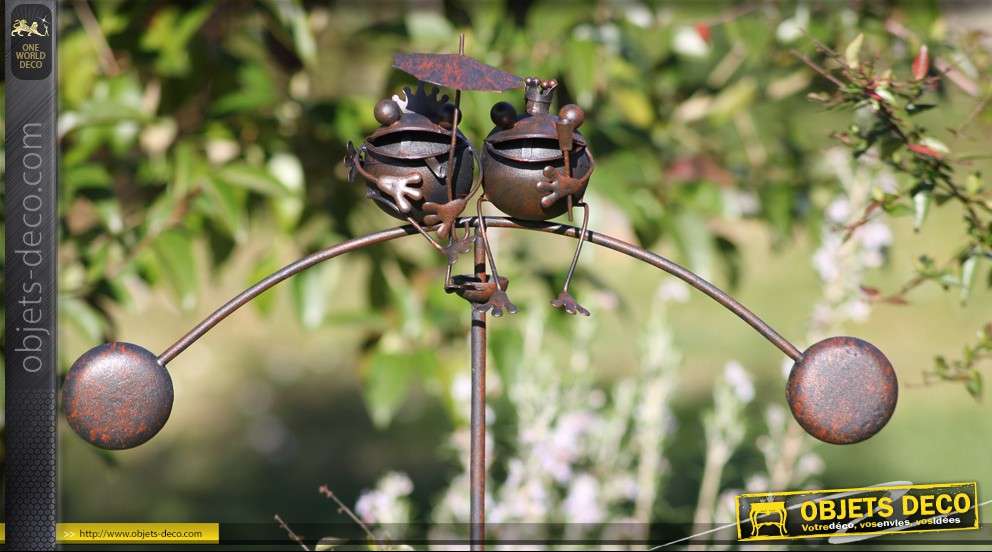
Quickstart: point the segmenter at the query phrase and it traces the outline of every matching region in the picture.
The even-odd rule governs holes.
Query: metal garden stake
[[[492,228],[538,231],[579,240],[562,291],[552,304],[570,314],[590,314],[567,292],[584,240],[645,262],[681,279],[733,312],[794,361],[786,389],[786,399],[796,420],[809,434],[827,443],[848,444],[865,440],[882,429],[895,409],[898,391],[896,375],[887,358],[873,345],[853,337],[834,337],[818,342],[802,352],[739,302],[706,280],[662,256],[587,228],[590,210],[582,198],[595,166],[587,141],[578,131],[584,120],[583,110],[573,104],[562,107],[556,116],[550,112],[556,81],[533,78],[523,80],[465,56],[461,41],[458,54],[397,54],[395,66],[424,81],[456,89],[454,105],[423,86],[377,103],[373,112],[380,125],[357,149],[349,142],[346,159],[352,180],[359,175],[367,181],[369,196],[389,215],[409,223],[339,243],[291,263],[229,300],[158,356],[135,344],[117,342],[100,345],[83,354],[72,366],[62,388],[62,406],[70,426],[86,441],[105,449],[128,449],[148,441],[166,424],[175,398],[167,364],[230,314],[276,284],[308,268],[342,254],[418,233],[449,258],[444,289],[469,301],[471,308],[471,372],[472,378],[470,476],[471,487],[470,542],[478,549],[484,543],[486,315],[518,311],[506,295],[508,280],[498,274],[487,231]],[[525,108],[521,115],[507,102],[496,103],[490,112],[495,127],[486,138],[478,160],[469,140],[458,130],[460,90],[504,90],[525,84]],[[451,275],[459,253],[474,249],[474,271],[468,275]],[[581,228],[547,221],[571,211],[573,205],[584,208]],[[477,201],[478,217],[460,217],[480,182],[484,192]],[[480,205],[486,200],[511,217],[482,217]],[[482,178],[474,179],[474,163],[479,161]],[[464,236],[456,238],[456,228],[464,228]]]

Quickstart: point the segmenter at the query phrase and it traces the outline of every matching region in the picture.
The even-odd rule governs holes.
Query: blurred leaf
[[[180,305],[183,309],[190,309],[196,304],[197,296],[196,264],[192,240],[186,232],[181,230],[169,230],[159,235],[152,243],[151,248],[161,269],[164,273],[167,281],[177,298]]]
[[[845,50],[844,56],[847,64],[850,68],[857,68],[860,62],[859,60],[860,52],[864,39],[863,33],[859,33],[848,45]]]
[[[84,302],[75,297],[62,295],[58,301],[59,319],[68,321],[92,346],[102,342],[106,327],[102,315]]]
[[[743,265],[739,249],[734,242],[722,236],[716,236],[714,242],[719,255],[719,259],[724,268],[729,288],[735,289],[739,286],[743,269]]]
[[[436,352],[429,350],[420,350],[412,352],[385,352],[377,349],[372,354],[365,371],[364,395],[373,423],[379,428],[387,427],[409,392],[412,384],[416,378],[437,371]]]
[[[674,237],[681,255],[690,269],[706,279],[711,279],[713,272],[714,246],[712,238],[703,218],[690,211],[681,211],[672,218]]]
[[[261,64],[249,63],[238,69],[238,85],[237,90],[222,97],[213,104],[213,109],[216,113],[221,114],[262,110],[272,106],[278,98],[277,91],[267,71]]]
[[[596,73],[600,66],[592,62],[598,58],[598,46],[595,42],[588,40],[571,39],[567,43],[565,54],[568,59],[566,69],[567,84],[569,89],[581,105],[589,105],[593,102],[596,86]]]
[[[249,275],[246,283],[246,287],[253,286],[276,271],[281,267],[275,256],[271,254],[267,254],[260,259],[255,265]],[[252,303],[257,310],[263,315],[267,315],[271,312],[277,297],[277,289],[269,289],[254,299]]]
[[[749,108],[756,98],[757,85],[753,78],[745,77],[722,91],[711,103],[707,114],[714,122],[719,124],[728,121],[735,115]]]
[[[299,0],[267,0],[267,3],[283,24],[289,27],[293,37],[295,52],[307,66],[315,66],[317,58],[317,49],[315,40],[310,28],[306,12]]]
[[[171,195],[162,195],[150,205],[145,214],[144,227],[147,235],[154,236],[166,229],[174,223],[174,216],[176,207],[179,200],[175,197]]]
[[[781,184],[775,184],[763,187],[760,191],[764,216],[781,237],[787,236],[792,224],[792,210],[795,197],[792,190],[789,186]]]
[[[981,398],[983,393],[983,381],[982,374],[977,370],[971,370],[970,377],[967,381],[965,386],[970,395],[976,400]]]
[[[327,284],[327,275],[328,265],[321,264],[307,269],[293,277],[290,281],[290,288],[293,293],[293,305],[296,309],[296,315],[303,327],[309,330],[319,328],[327,315],[328,301],[330,293]]]
[[[172,185],[170,189],[173,196],[178,197],[186,194],[194,188],[194,180],[197,176],[196,172],[199,161],[193,147],[189,142],[184,141],[177,144],[173,154],[174,162]]]
[[[927,217],[932,200],[932,191],[929,189],[925,189],[917,192],[913,195],[914,211],[914,220],[913,225],[914,231],[919,231]]]
[[[282,230],[288,232],[296,226],[303,212],[303,199],[305,190],[304,171],[299,159],[295,155],[287,153],[277,153],[269,161],[267,167],[269,173],[281,184],[285,191],[284,193],[274,194],[271,199],[278,224]]]
[[[70,196],[78,193],[83,190],[92,189],[96,189],[105,190],[109,188],[112,182],[112,178],[106,167],[95,163],[73,164],[64,169],[62,175],[62,181],[68,188],[68,192]]]
[[[966,258],[961,264],[961,271],[960,282],[961,286],[960,297],[961,302],[964,303],[969,299],[974,283],[976,271],[976,267],[978,263],[978,257],[973,255]]]
[[[220,180],[209,179],[204,188],[206,193],[197,198],[197,203],[209,214],[212,219],[219,221],[220,225],[232,239],[239,242],[245,239],[247,233],[246,194],[245,190],[234,187]]]
[[[282,183],[264,168],[241,162],[227,164],[215,171],[218,178],[231,185],[248,189],[268,195],[279,196],[289,191]]]
[[[654,121],[654,112],[651,104],[647,97],[642,91],[630,88],[623,88],[613,91],[612,95],[624,118],[633,125],[644,128],[649,126]]]
[[[161,74],[172,76],[185,75],[190,67],[189,41],[214,10],[210,1],[182,14],[177,7],[168,7],[158,10],[142,38],[141,45],[143,49],[158,52],[156,67]]]
[[[406,24],[407,30],[413,42],[419,46],[425,46],[430,45],[439,46],[452,39],[455,35],[453,27],[441,13],[427,10],[411,10],[406,16]],[[457,40],[450,47],[452,52],[457,52]]]

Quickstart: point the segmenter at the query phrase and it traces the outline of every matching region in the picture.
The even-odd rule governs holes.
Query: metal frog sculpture
[[[482,158],[484,196],[479,203],[481,220],[481,203],[487,200],[502,211],[515,218],[533,221],[550,220],[567,212],[571,221],[573,204],[583,208],[582,231],[561,292],[551,304],[569,314],[589,315],[589,311],[577,303],[568,292],[588,226],[589,207],[582,199],[595,165],[590,151],[583,136],[577,130],[584,121],[584,111],[574,104],[563,105],[557,116],[549,112],[557,82],[530,77],[525,80],[525,112],[519,116],[511,104],[502,101],[493,106],[490,115],[495,127],[486,138]],[[481,308],[491,308],[498,317],[502,308],[515,309],[504,297],[498,296]],[[490,257],[491,268],[496,272],[494,260]],[[485,225],[481,229],[485,238]]]
[[[438,249],[447,253],[452,263],[459,252],[468,251],[460,242],[458,251],[445,248],[432,238],[421,226],[441,224],[437,234],[444,239],[451,234],[454,221],[463,210],[472,189],[475,160],[475,153],[467,138],[453,126],[455,108],[446,95],[439,98],[437,87],[428,93],[421,82],[415,93],[406,87],[404,95],[382,100],[374,106],[374,116],[381,126],[372,133],[357,150],[348,142],[346,161],[349,167],[349,179],[353,181],[356,175],[361,175],[368,184],[367,194],[386,213],[398,219],[410,222]]]
[[[445,290],[469,298],[477,310],[499,316],[518,311],[506,294],[508,280],[499,276],[480,209],[486,200],[514,218],[530,221],[546,221],[567,213],[571,221],[573,205],[583,207],[582,231],[560,294],[551,303],[569,314],[590,314],[568,292],[586,236],[590,208],[582,199],[595,165],[584,136],[577,131],[584,121],[583,109],[571,104],[562,107],[556,116],[549,111],[558,82],[530,77],[523,80],[464,55],[462,42],[458,54],[397,54],[394,65],[421,80],[415,93],[406,87],[403,96],[377,102],[373,112],[380,125],[357,150],[349,141],[345,160],[351,181],[360,174],[368,184],[367,194],[389,215],[409,222],[437,249],[448,257]],[[525,112],[519,115],[510,103],[498,102],[490,112],[496,127],[487,136],[480,160],[481,186],[484,190],[477,203],[479,235],[494,278],[480,279],[473,275],[452,277],[452,268],[459,255],[471,249],[472,237],[467,220],[463,237],[455,237],[455,225],[474,192],[474,150],[465,136],[459,131],[461,90],[504,90],[525,85]],[[454,103],[448,103],[448,96],[438,97],[438,88],[426,93],[424,82],[454,88]],[[436,225],[438,241],[427,230]]]
[[[449,259],[444,289],[472,303],[470,338],[472,391],[470,419],[470,539],[476,545],[484,541],[486,460],[486,313],[517,312],[506,295],[508,280],[498,275],[486,231],[487,220],[491,227],[546,232],[579,240],[561,294],[551,303],[571,314],[589,314],[567,292],[584,240],[618,252],[674,275],[730,310],[794,361],[786,389],[786,398],[795,419],[809,434],[827,443],[846,444],[864,441],[882,429],[893,414],[899,394],[896,373],[885,355],[871,344],[853,337],[829,337],[802,351],[732,297],[696,274],[661,256],[605,234],[587,230],[589,210],[583,198],[595,165],[585,138],[578,132],[585,115],[576,105],[566,105],[553,115],[550,109],[556,81],[524,80],[464,56],[462,43],[457,54],[398,54],[394,65],[422,81],[455,89],[453,104],[422,87],[377,103],[373,114],[380,125],[358,148],[349,143],[346,158],[351,180],[360,175],[366,180],[368,194],[387,214],[410,223]],[[69,370],[62,388],[62,403],[69,425],[85,440],[103,449],[127,449],[144,443],[164,426],[172,410],[174,391],[166,365],[232,313],[282,281],[310,267],[347,253],[412,234],[409,226],[399,226],[342,242],[312,253],[272,273],[222,305],[158,355],[130,343],[103,343],[80,357]],[[458,129],[460,90],[504,90],[525,85],[525,111],[519,115],[509,103],[499,102],[490,110],[495,127],[488,135],[479,156]],[[458,255],[470,249],[474,252],[474,274],[454,276],[450,273]],[[571,211],[577,205],[584,209],[582,229],[546,221]],[[477,203],[478,218],[459,218],[476,189],[484,190]],[[486,200],[514,218],[482,216],[481,207]],[[433,229],[448,243],[443,246],[427,232]],[[455,237],[458,222],[466,224],[463,238]],[[478,159],[481,173],[477,179],[473,166]]]

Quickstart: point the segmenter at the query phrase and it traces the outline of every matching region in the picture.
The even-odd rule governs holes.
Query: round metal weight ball
[[[374,117],[380,125],[387,126],[396,122],[401,118],[402,112],[399,106],[394,100],[388,99],[383,99],[376,104],[373,110]]]
[[[834,444],[850,444],[869,439],[884,427],[893,413],[897,402],[898,386],[896,375],[890,363],[881,351],[866,341],[851,337],[831,337],[809,347],[794,364],[787,383],[786,395],[789,406],[797,422],[811,435],[823,441]]]
[[[153,353],[137,345],[121,342],[99,345],[82,355],[71,367],[65,379],[62,392],[62,404],[69,426],[85,440],[96,446],[107,449],[126,449],[138,446],[149,440],[164,426],[171,412],[174,396],[172,381],[168,372]]]

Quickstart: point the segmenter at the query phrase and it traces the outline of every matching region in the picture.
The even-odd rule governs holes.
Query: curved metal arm
[[[404,225],[366,235],[331,246],[293,262],[240,293],[215,311],[158,356],[158,360],[164,365],[173,359],[221,321],[239,308],[278,283],[310,267],[345,253],[419,232],[411,225]],[[684,281],[716,301],[741,318],[759,333],[793,360],[798,360],[801,355],[799,350],[760,318],[722,290],[689,270],[666,258],[619,239],[589,230],[584,238],[590,242],[624,254],[654,266]],[[579,238],[582,231],[574,226],[547,222],[531,222],[503,217],[482,217],[489,227],[531,230]],[[458,222],[475,225],[477,217],[467,217]]]
[[[315,252],[292,263],[275,272],[242,292],[227,302],[198,324],[157,357],[163,366],[174,358],[230,314],[262,293],[284,280],[308,268],[342,254],[401,237],[418,233],[417,229],[410,224],[381,231],[343,242]]]

